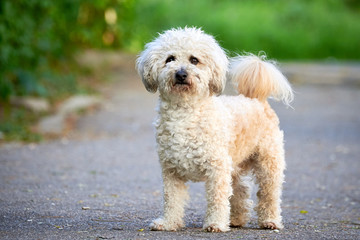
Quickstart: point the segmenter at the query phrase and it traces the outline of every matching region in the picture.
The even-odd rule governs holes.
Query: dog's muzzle
[[[190,85],[190,82],[188,80],[188,75],[186,71],[187,70],[182,69],[178,71],[175,74],[175,81],[174,85]]]

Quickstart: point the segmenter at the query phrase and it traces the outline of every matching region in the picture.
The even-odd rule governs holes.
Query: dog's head
[[[200,96],[219,95],[223,90],[225,86],[228,61],[226,54],[213,37],[196,28],[185,28],[183,29],[173,29],[166,31],[153,41],[147,44],[137,60],[136,67],[139,74],[146,88],[150,92],[156,92],[158,89],[162,97],[181,96],[195,95]]]

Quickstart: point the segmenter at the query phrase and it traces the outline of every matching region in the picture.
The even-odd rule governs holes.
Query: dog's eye
[[[191,63],[191,64],[196,65],[200,62],[199,61],[196,57],[191,56],[193,57],[189,57],[191,58],[189,59]]]
[[[175,61],[175,57],[174,56],[170,56],[166,59],[166,63],[168,63],[174,61]]]

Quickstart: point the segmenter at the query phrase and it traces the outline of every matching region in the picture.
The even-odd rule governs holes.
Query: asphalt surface
[[[148,224],[162,213],[162,188],[160,168],[156,155],[154,133],[151,123],[155,115],[154,110],[158,96],[147,93],[134,73],[117,69],[111,74],[119,80],[103,88],[106,98],[103,108],[81,117],[73,130],[60,139],[39,144],[7,144],[0,146],[0,239],[360,239],[360,89],[357,84],[339,83],[333,84],[298,82],[294,86],[296,93],[293,105],[294,109],[287,108],[282,104],[271,102],[278,114],[285,134],[285,142],[287,167],[282,206],[285,229],[278,232],[259,229],[256,223],[256,216],[253,212],[251,220],[245,228],[232,229],[229,233],[206,233],[201,228],[206,206],[203,183],[189,183],[191,199],[186,210],[186,229],[176,232],[157,232],[149,230]]]

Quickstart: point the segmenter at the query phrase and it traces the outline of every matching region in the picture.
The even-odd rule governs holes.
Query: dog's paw
[[[165,230],[164,223],[163,219],[160,218],[158,219],[153,220],[153,221],[149,226],[152,231],[163,231]]]
[[[180,228],[183,227],[183,224],[179,223],[180,224],[171,224],[167,223],[161,218],[157,219],[155,219],[149,226],[152,231],[176,231]]]
[[[229,227],[222,227],[216,224],[209,224],[208,226],[204,226],[205,231],[210,232],[226,232],[230,230]]]
[[[230,223],[230,227],[233,228],[241,228],[246,224],[240,224]]]
[[[240,228],[246,225],[247,221],[248,220],[240,219],[231,219],[230,223],[230,227],[236,228]]]
[[[272,221],[267,221],[262,223],[261,222],[260,227],[267,229],[273,229],[271,230],[279,229],[279,230],[283,228],[283,225],[280,223],[276,223]]]

